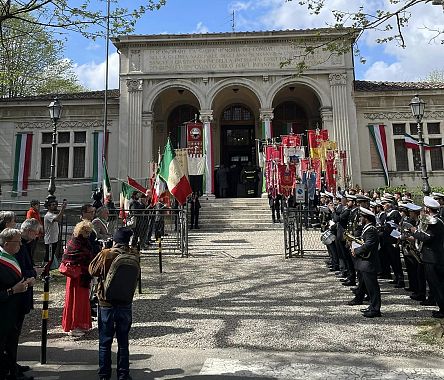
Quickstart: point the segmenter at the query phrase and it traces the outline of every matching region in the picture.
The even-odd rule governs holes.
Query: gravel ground
[[[190,235],[190,258],[182,258],[176,255],[165,255],[163,261],[163,273],[159,274],[158,261],[155,252],[143,255],[143,294],[135,296],[133,313],[132,344],[142,346],[209,349],[226,348],[269,351],[314,352],[328,352],[405,357],[433,357],[444,358],[444,348],[421,341],[418,337],[421,322],[434,322],[430,317],[432,308],[420,306],[409,298],[404,290],[395,289],[385,280],[381,281],[383,318],[363,319],[359,310],[362,306],[346,306],[346,302],[352,298],[349,290],[341,285],[324,265],[325,253],[307,255],[303,258],[283,259],[283,230],[273,230],[264,232],[226,232],[222,233],[194,232]],[[64,278],[55,275],[51,285],[51,303],[48,342],[74,341],[80,345],[96,345],[98,336],[96,326],[83,338],[73,338],[64,333],[60,327],[64,296]],[[41,283],[36,289],[37,308],[26,319],[20,342],[40,342],[40,313]]]

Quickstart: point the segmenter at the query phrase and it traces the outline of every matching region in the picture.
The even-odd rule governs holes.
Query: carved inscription
[[[305,54],[304,48],[295,46],[288,42],[286,43],[269,45],[265,44],[251,46],[225,46],[221,45],[215,46],[211,46],[149,49],[144,52],[144,66],[145,72],[155,72],[178,71],[232,70],[253,69],[261,70],[268,69],[280,69],[280,63],[285,61],[290,58],[299,57]],[[332,64],[329,55],[319,49],[312,54],[306,57],[306,63],[311,66],[329,66]],[[295,58],[294,64],[303,59],[299,58]]]

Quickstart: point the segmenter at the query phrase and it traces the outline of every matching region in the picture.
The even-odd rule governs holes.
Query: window
[[[86,173],[85,167],[86,147],[86,131],[60,131],[57,136],[56,169],[56,174],[57,178],[84,178]],[[43,132],[41,136],[42,138],[40,173],[40,178],[45,179],[49,178],[51,173],[51,153],[52,133],[48,132]]]
[[[443,170],[444,168],[443,161],[442,148],[434,148],[436,149],[431,149],[430,152],[431,166],[432,170]],[[442,138],[433,138],[429,139],[429,144],[432,145],[440,145],[442,140],[440,139]]]
[[[412,151],[413,157],[413,161],[414,171],[419,171],[421,170],[421,166],[420,153],[419,149],[413,149]]]
[[[396,165],[396,170],[399,171],[407,171],[409,170],[407,149],[405,146],[404,140],[398,139],[394,141]]]
[[[405,124],[406,123],[395,123],[397,124],[392,124],[393,128],[393,135],[404,135],[406,133]]]
[[[427,123],[427,133],[430,134],[440,134],[440,124],[439,122],[435,122],[433,123]]]

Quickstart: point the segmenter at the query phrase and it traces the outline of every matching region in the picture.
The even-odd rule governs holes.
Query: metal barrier
[[[166,253],[181,254],[182,257],[188,257],[188,233],[187,212],[187,208],[163,208],[159,209],[155,208],[153,209],[131,210],[124,210],[116,209],[110,210],[110,214],[108,222],[108,232],[112,236],[117,228],[134,223],[131,227],[134,231],[133,242],[138,244],[142,252],[157,252],[157,242],[159,238],[162,239],[162,252]],[[74,226],[80,221],[80,206],[68,207],[65,211],[62,220],[59,224],[59,233],[60,249],[57,255],[59,259],[62,253],[62,249],[66,246],[67,241],[71,238]],[[16,214],[17,228],[25,220],[27,210],[8,208]],[[36,261],[42,259],[44,254],[44,247],[42,242],[39,246],[39,252],[36,252]],[[46,211],[42,211],[42,220]],[[124,214],[125,218],[121,218]]]
[[[303,208],[302,205],[295,208],[284,208],[283,217],[284,215],[284,252],[285,258],[302,257],[309,252],[325,252],[325,246],[321,243],[320,236],[321,238],[320,226],[317,211]]]

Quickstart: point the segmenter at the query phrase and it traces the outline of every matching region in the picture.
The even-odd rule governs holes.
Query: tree
[[[306,62],[307,57],[312,54],[317,49],[322,49],[338,55],[353,49],[356,56],[358,56],[362,63],[365,63],[365,58],[361,54],[358,45],[359,40],[365,32],[372,30],[377,31],[380,36],[376,38],[376,43],[394,43],[403,48],[406,46],[404,38],[403,31],[408,27],[410,19],[414,13],[413,9],[421,3],[427,3],[444,7],[444,0],[387,0],[383,9],[373,9],[374,4],[369,2],[364,6],[360,7],[357,12],[352,12],[348,10],[331,10],[334,22],[327,25],[335,29],[339,32],[337,36],[327,41],[307,47],[302,55],[290,58],[282,64],[284,65],[299,61],[297,65],[300,72],[307,67]],[[299,6],[306,6],[313,16],[319,15],[325,6],[326,0],[297,0]],[[433,39],[440,39],[444,35],[444,27],[429,30],[435,33]],[[354,43],[351,46],[340,42],[341,38],[345,41],[350,40]],[[287,2],[296,2],[296,0],[285,0]],[[444,39],[441,39],[441,44],[444,44]]]
[[[108,0],[34,0],[21,1],[15,0],[0,0],[0,32],[7,20],[18,20],[45,28],[49,28],[61,32],[72,31],[80,33],[86,37],[91,38],[106,36],[107,13],[105,4]],[[121,7],[118,6],[120,0],[109,0],[110,2],[117,5],[110,12],[110,28],[113,34],[126,34],[130,33],[134,30],[136,22],[142,15],[148,11],[158,9],[167,2],[164,0],[148,0],[132,1],[133,5],[132,9]],[[24,17],[28,15],[33,17]]]
[[[85,90],[79,83],[74,73],[71,61],[62,58],[63,42],[54,38],[42,27],[32,22],[32,17],[24,14],[25,22],[21,19],[10,19],[2,23],[2,38],[0,42],[0,97],[12,97],[34,95],[45,93],[64,92],[76,92]]]

